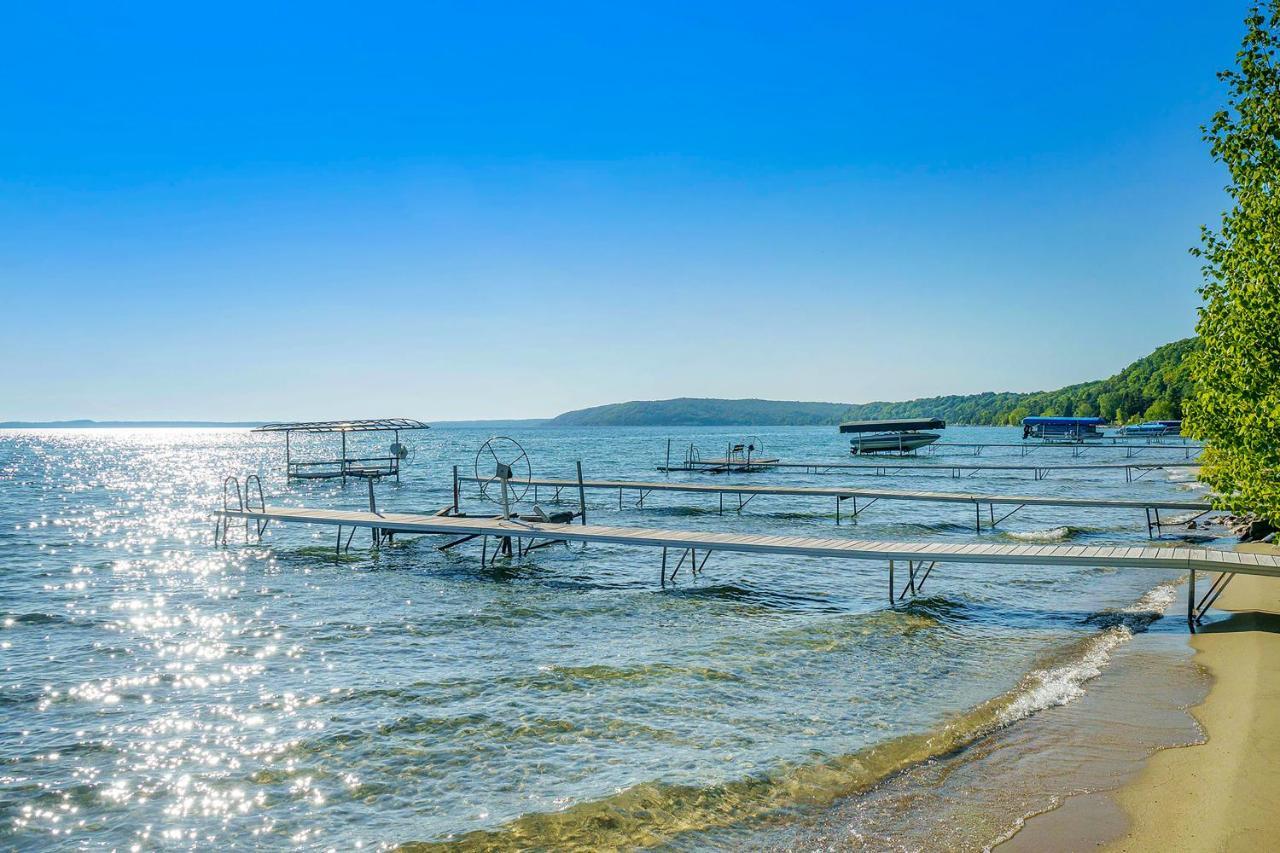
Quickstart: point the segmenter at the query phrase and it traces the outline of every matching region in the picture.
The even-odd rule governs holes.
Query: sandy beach
[[[1191,711],[1207,733],[1207,743],[1157,752],[1138,776],[1115,795],[1129,818],[1129,828],[1108,849],[1127,851],[1166,850],[1205,851],[1274,849],[1280,837],[1280,693],[1280,584],[1272,579],[1239,575],[1216,604],[1233,615],[1207,626],[1189,641],[1197,651],[1196,661],[1210,672],[1215,682],[1205,701]],[[1275,554],[1279,549],[1266,545],[1245,545],[1240,549]]]

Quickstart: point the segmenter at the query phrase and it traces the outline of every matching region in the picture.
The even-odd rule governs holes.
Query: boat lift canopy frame
[[[344,486],[348,477],[373,478],[392,476],[399,480],[401,458],[393,453],[386,456],[360,457],[347,457],[347,433],[393,432],[395,444],[399,444],[399,432],[430,429],[429,425],[417,420],[404,418],[370,419],[268,423],[253,429],[257,433],[285,433],[286,479],[322,479],[341,478]],[[302,461],[293,461],[291,457],[291,438],[294,433],[315,434],[339,433],[341,437],[341,456],[337,459]]]

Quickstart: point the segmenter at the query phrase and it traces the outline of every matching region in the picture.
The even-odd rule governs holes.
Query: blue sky
[[[690,395],[857,401],[991,390],[1036,390],[1104,376],[1194,327],[1199,267],[1186,251],[1224,206],[1223,173],[1210,161],[1198,129],[1223,99],[1214,72],[1231,64],[1242,30],[1243,2],[919,3],[828,4],[565,4],[343,5],[27,4],[7,9],[0,42],[0,288],[6,320],[0,342],[0,419],[111,418],[533,417],[605,402]]]

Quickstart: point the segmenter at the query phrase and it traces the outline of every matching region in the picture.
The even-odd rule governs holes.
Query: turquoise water
[[[384,846],[455,839],[476,847],[709,845],[736,843],[756,825],[785,823],[846,805],[896,771],[1080,697],[1134,631],[1180,629],[1157,618],[1174,594],[1161,573],[940,564],[921,597],[891,610],[883,565],[715,553],[700,576],[659,589],[656,551],[602,545],[554,547],[482,567],[477,542],[441,554],[434,538],[404,539],[373,553],[366,531],[336,560],[331,528],[270,527],[262,545],[246,546],[234,527],[227,550],[213,548],[213,517],[225,474],[262,473],[270,503],[364,508],[368,497],[363,483],[283,483],[283,442],[234,430],[89,430],[0,433],[0,846]],[[975,538],[970,507],[883,502],[838,528],[830,501],[758,497],[742,512],[718,513],[715,497],[652,493],[642,509],[610,492],[587,493],[592,522],[675,528],[930,541],[1136,543],[1147,538],[1141,512],[1031,507]],[[571,476],[579,459],[588,478],[655,478],[670,436],[676,451],[694,441],[707,457],[750,432],[782,459],[847,458],[846,442],[830,428],[542,429],[511,432],[529,451],[535,476]],[[1070,495],[1194,497],[1187,472],[1157,472],[1129,485],[1120,470],[1063,472],[1035,482],[1029,472],[988,472],[973,476],[768,473],[731,475],[733,480]],[[450,467],[469,472],[485,431],[439,429],[405,438],[415,453],[401,481],[376,487],[381,510],[432,510],[450,503]],[[945,441],[1017,441],[1016,429],[952,428]],[[325,453],[328,438],[294,442],[295,458]],[[1016,451],[987,450],[982,461],[1023,461]],[[463,509],[492,508],[467,487]],[[1124,451],[1095,449],[1088,459],[1120,460]],[[1073,461],[1068,451],[1040,450],[1037,457]],[[381,438],[351,448],[382,452]]]

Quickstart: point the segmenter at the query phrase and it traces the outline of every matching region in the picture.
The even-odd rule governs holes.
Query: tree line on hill
[[[1184,402],[1192,393],[1189,356],[1199,347],[1197,338],[1187,338],[1160,347],[1149,355],[1134,362],[1112,377],[1065,387],[1057,390],[1027,393],[999,392],[926,398],[903,402],[879,402],[849,406],[842,416],[846,421],[935,416],[953,423],[992,425],[1016,425],[1026,416],[1101,417],[1110,422],[1120,424],[1146,420],[1181,419]]]
[[[940,417],[951,423],[995,425],[1017,424],[1028,415],[1099,416],[1114,423],[1181,418],[1184,399],[1191,393],[1187,356],[1198,347],[1196,339],[1186,339],[1162,346],[1112,377],[1055,390],[1029,393],[997,392],[924,398],[909,401],[856,404],[801,402],[744,399],[683,398],[655,401],[635,401],[566,412],[547,422],[551,426],[638,426],[833,425],[845,420],[875,420],[895,418]]]

